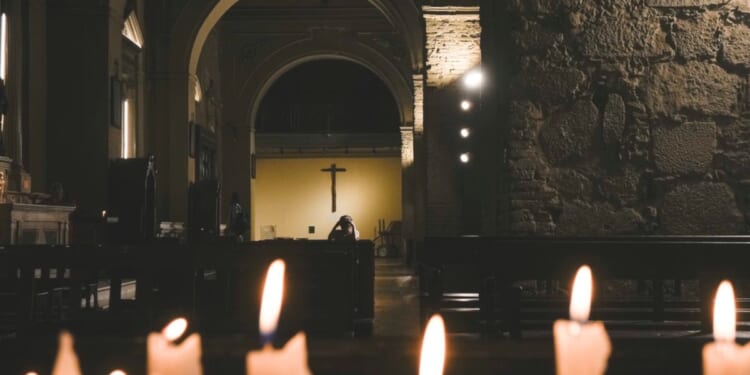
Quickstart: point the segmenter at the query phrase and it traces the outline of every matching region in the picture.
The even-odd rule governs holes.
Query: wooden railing
[[[0,248],[0,328],[7,333],[30,334],[66,327],[81,331],[139,334],[156,329],[175,316],[185,315],[204,332],[243,332],[252,333],[256,331],[262,281],[268,264],[279,257],[287,262],[286,287],[283,312],[279,326],[280,334],[304,329],[314,335],[365,335],[371,330],[373,317],[373,244],[368,241],[346,244],[337,244],[324,241],[289,241],[279,240],[244,244],[221,243],[196,245],[158,244],[131,246],[15,246]]]
[[[492,335],[505,330],[518,338],[522,331],[537,324],[550,325],[553,319],[567,316],[568,290],[575,271],[581,264],[589,264],[594,272],[596,294],[593,307],[593,318],[607,320],[634,329],[655,326],[643,322],[660,323],[659,327],[699,328],[705,331],[710,330],[711,306],[716,287],[721,279],[750,280],[750,237],[728,236],[571,238],[460,237],[456,238],[428,238],[418,257],[420,273],[421,305],[423,319],[433,312],[440,312],[456,317],[454,327],[457,331],[474,331]],[[636,297],[613,297],[603,290],[604,280],[631,280],[631,285],[648,286]],[[750,321],[747,299],[737,298],[740,305],[739,321]],[[693,296],[688,296],[681,286],[685,280],[700,280]],[[664,286],[667,279],[676,291],[666,296]],[[536,280],[531,292],[525,280]],[[551,284],[558,293],[547,293]]]

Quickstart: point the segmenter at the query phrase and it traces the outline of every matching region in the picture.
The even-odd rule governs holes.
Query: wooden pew
[[[277,257],[287,260],[287,268],[285,305],[280,324],[280,335],[290,334],[303,329],[314,335],[366,335],[371,332],[373,317],[373,289],[374,267],[372,241],[360,241],[355,244],[335,244],[325,241],[268,241],[248,244],[221,243],[190,245],[163,243],[128,246],[11,246],[0,249],[0,303],[0,333],[31,335],[65,327],[81,332],[139,334],[158,329],[175,316],[186,316],[203,332],[257,332],[257,320],[262,282],[268,264]]]
[[[553,319],[567,316],[568,295],[542,299],[524,297],[516,282],[524,280],[562,280],[562,288],[568,289],[576,269],[582,264],[589,264],[593,269],[597,287],[605,280],[653,280],[654,289],[649,298],[602,298],[601,287],[594,301],[593,318],[608,320],[628,328],[653,327],[653,324],[638,324],[638,322],[681,322],[676,327],[695,327],[710,330],[711,305],[716,286],[721,279],[750,280],[750,269],[744,266],[750,261],[750,237],[734,236],[712,236],[670,237],[644,236],[640,237],[579,238],[530,238],[502,237],[428,238],[419,257],[422,318],[434,312],[460,316],[460,320],[474,322],[474,330],[490,335],[504,329],[517,337],[521,335],[522,322],[537,321],[546,327]],[[664,298],[663,289],[664,280],[700,280],[699,298]],[[746,312],[740,311],[739,320],[750,320]],[[457,306],[455,295],[462,296],[461,306]],[[748,300],[738,299],[742,308]]]

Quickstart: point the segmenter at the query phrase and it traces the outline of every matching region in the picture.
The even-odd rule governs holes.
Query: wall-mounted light
[[[463,79],[464,84],[466,88],[472,89],[476,89],[480,88],[483,84],[484,80],[483,72],[479,69],[474,69],[466,74]]]
[[[460,106],[463,111],[469,111],[472,107],[473,105],[471,101],[467,100],[463,100],[462,102],[461,100]]]
[[[461,162],[465,164],[470,162],[470,154],[468,153],[462,153],[461,155],[460,153],[459,159]]]
[[[460,129],[460,134],[462,138],[467,138],[470,136],[471,132],[469,128],[464,128]]]

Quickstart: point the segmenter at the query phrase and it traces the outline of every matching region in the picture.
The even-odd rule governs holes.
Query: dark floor
[[[413,271],[406,267],[402,259],[398,258],[375,258],[375,281],[374,285],[375,299],[375,310],[374,333],[375,337],[420,337],[418,289],[418,278]]]

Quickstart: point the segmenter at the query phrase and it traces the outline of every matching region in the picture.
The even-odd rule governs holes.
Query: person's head
[[[339,220],[339,224],[342,228],[342,229],[346,230],[352,227],[353,227],[353,220],[351,216],[347,215],[343,215]]]

